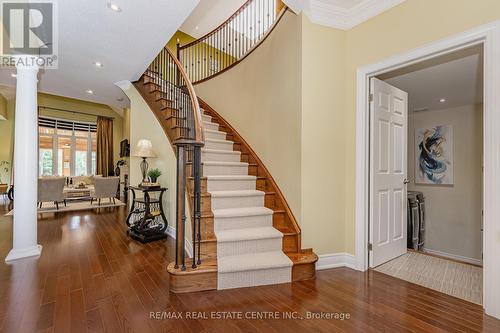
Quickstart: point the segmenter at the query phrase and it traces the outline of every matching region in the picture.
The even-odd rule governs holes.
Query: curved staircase
[[[301,230],[282,193],[262,162],[248,144],[233,127],[205,102],[197,98],[183,63],[174,57],[169,50],[164,49],[134,86],[141,94],[160,123],[170,141],[176,148],[178,161],[176,261],[169,264],[167,269],[170,274],[170,290],[177,293],[219,289],[225,289],[283,283],[314,278],[315,274],[315,264],[318,258],[311,249],[301,250]],[[188,195],[188,206],[192,223],[193,258],[185,258],[184,246],[186,211],[184,204],[185,190]],[[241,12],[249,8],[253,0],[249,0]],[[224,25],[231,26],[228,20]],[[218,31],[225,29],[223,24]],[[266,39],[264,34],[259,39]]]

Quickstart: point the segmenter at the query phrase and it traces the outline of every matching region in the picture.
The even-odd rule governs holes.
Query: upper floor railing
[[[192,83],[200,83],[220,73],[233,66],[247,56],[270,32],[278,22],[286,8],[280,0],[248,0],[229,18],[214,30],[202,37],[188,44],[177,46],[177,56]]]
[[[201,148],[204,144],[203,122],[198,100],[191,82],[187,74],[183,69],[181,64],[168,48],[163,48],[150,65],[144,74],[153,85],[151,89],[155,96],[155,100],[160,103],[162,117],[170,119],[169,125],[173,122],[174,126],[168,126],[167,133],[176,149],[177,161],[176,212],[176,246],[175,267],[185,271],[187,261],[184,247],[186,236],[186,195],[187,177],[192,176],[193,180],[192,223],[193,255],[191,267],[195,268],[201,264],[201,232]]]

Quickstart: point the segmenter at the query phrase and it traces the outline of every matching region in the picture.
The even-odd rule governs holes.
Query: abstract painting
[[[416,183],[427,184],[433,184],[448,185],[453,184],[453,128],[448,124],[443,126],[437,126],[430,128],[424,128],[416,130]]]

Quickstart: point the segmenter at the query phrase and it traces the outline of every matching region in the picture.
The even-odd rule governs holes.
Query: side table
[[[168,188],[156,187],[153,188],[130,186],[129,188],[132,193],[132,203],[131,208],[126,220],[126,223],[129,228],[127,234],[132,238],[143,243],[154,241],[167,238],[166,230],[168,226],[168,222],[165,216],[163,209],[162,198],[167,189]],[[158,198],[152,197],[151,193],[159,193]],[[136,192],[142,192],[142,197],[137,197]]]

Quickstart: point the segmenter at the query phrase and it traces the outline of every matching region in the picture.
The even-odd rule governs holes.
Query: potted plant
[[[8,161],[0,161],[0,194],[6,193],[7,191],[8,185],[6,182],[7,180],[7,176],[9,172],[9,168],[10,164]],[[5,174],[5,183],[3,177]]]
[[[162,175],[162,173],[159,169],[155,168],[148,171],[148,177],[151,179],[149,180],[153,183],[156,183],[158,178]]]

